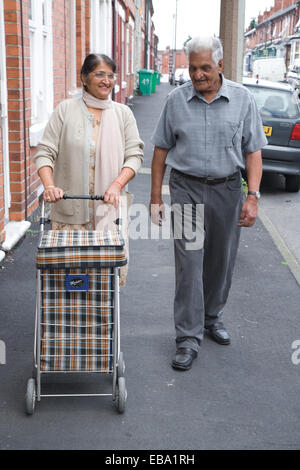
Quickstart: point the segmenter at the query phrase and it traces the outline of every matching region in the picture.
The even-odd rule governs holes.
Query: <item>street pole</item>
[[[146,28],[145,29],[145,38],[144,57],[144,68],[147,69],[148,67],[148,50],[149,44],[148,40],[149,30],[149,0],[146,0],[145,11]]]
[[[224,54],[224,74],[226,78],[240,83],[242,82],[243,64],[244,25],[245,19],[245,0],[221,0],[220,31],[220,38],[223,42]]]
[[[175,21],[175,49],[174,66],[174,78],[175,76],[176,66],[176,62],[177,40],[177,18],[178,4],[178,0],[176,0],[176,4]]]

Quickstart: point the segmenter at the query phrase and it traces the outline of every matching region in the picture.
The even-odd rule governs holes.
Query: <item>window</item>
[[[127,27],[126,30],[126,74],[129,75],[130,73],[130,34],[129,27]]]
[[[131,43],[128,47],[129,51],[129,56],[128,54],[129,59],[128,74],[134,74],[134,68],[135,50],[134,45],[135,47],[134,29],[135,31],[135,23],[131,16],[129,17],[128,30],[128,43]]]
[[[273,111],[277,116],[284,117],[291,119],[298,118],[299,114],[297,99],[295,95],[287,91],[277,89],[273,89],[256,86],[247,86],[253,95],[260,113],[264,116],[271,116]]]
[[[299,61],[300,57],[300,41],[293,41],[291,51],[291,63],[294,63],[295,60]]]
[[[101,53],[111,56],[112,50],[112,17],[111,0],[91,0],[91,18],[90,22],[91,36],[91,41],[90,52]]]
[[[132,46],[131,63],[131,73],[134,74],[135,70],[134,71],[135,51],[135,42],[134,33],[134,29],[131,30],[132,42]]]
[[[52,0],[30,0],[29,19],[30,41],[30,67],[31,89],[31,117],[30,140],[31,146],[36,146],[41,136],[46,123],[53,110],[53,71],[52,48]]]
[[[32,1],[34,0],[30,0],[29,3],[29,20],[32,20]]]

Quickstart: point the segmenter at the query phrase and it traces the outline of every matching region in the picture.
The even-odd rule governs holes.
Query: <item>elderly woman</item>
[[[143,143],[140,139],[135,119],[130,109],[126,106],[112,101],[110,95],[115,83],[116,65],[113,60],[102,54],[91,54],[86,57],[81,70],[81,78],[83,85],[82,97],[63,101],[52,114],[38,147],[35,159],[37,170],[44,187],[44,200],[50,203],[55,203],[51,208],[52,230],[99,230],[112,229],[112,223],[115,218],[112,209],[118,207],[120,198],[125,192],[126,185],[135,175],[139,169],[143,160]],[[104,195],[104,201],[62,200],[63,194],[93,194]]]

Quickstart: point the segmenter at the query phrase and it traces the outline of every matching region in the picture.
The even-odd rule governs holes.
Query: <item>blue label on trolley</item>
[[[76,275],[66,274],[66,291],[68,292],[79,291],[83,291],[87,292],[89,289],[89,281],[88,274],[78,275],[80,274]]]

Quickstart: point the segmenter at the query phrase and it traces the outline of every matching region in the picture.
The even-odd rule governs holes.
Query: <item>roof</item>
[[[280,89],[281,90],[294,92],[294,89],[288,84],[280,82],[275,82],[267,80],[258,79],[258,80],[255,78],[243,77],[243,85],[250,85],[254,86],[256,85],[268,88]]]
[[[286,14],[295,9],[296,9],[297,5],[298,2],[297,2],[283,9],[281,9],[276,12],[272,15],[260,23],[256,24],[256,28],[258,28],[263,25],[277,18]]]

